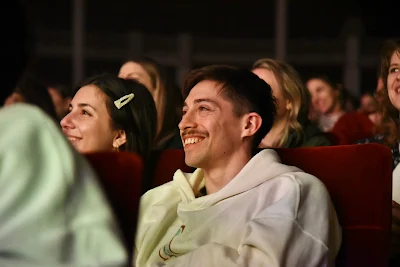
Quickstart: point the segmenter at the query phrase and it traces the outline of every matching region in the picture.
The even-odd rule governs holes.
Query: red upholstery
[[[343,241],[341,250],[337,259],[337,266],[387,266],[391,223],[391,197],[392,175],[392,157],[390,149],[380,144],[368,144],[364,145],[337,146],[333,147],[320,147],[305,149],[277,149],[278,153],[285,164],[297,166],[303,170],[314,175],[322,180],[328,189],[336,209],[343,232]]]
[[[297,166],[305,171],[314,175],[323,181],[328,189],[336,209],[343,232],[343,239],[342,246],[336,261],[337,266],[388,266],[388,260],[391,218],[391,195],[392,163],[391,152],[386,146],[376,144],[288,149],[276,149],[284,164]],[[170,181],[176,169],[180,168],[190,170],[184,162],[184,150],[168,150],[161,153],[155,174],[154,186]]]
[[[87,154],[86,156],[97,174],[100,182],[117,217],[124,236],[127,248],[129,253],[132,255],[138,210],[138,206],[142,189],[143,162],[141,158],[137,155],[133,153],[123,152],[102,152],[100,153]]]
[[[153,172],[151,175],[152,185],[151,187],[153,188],[168,182],[171,181],[174,174],[176,170],[180,169],[184,172],[193,172],[195,169],[190,167],[185,164],[185,155],[183,149],[167,149],[169,150],[157,151],[153,151],[151,157]]]
[[[339,145],[343,145],[354,144],[359,140],[372,137],[374,133],[373,134],[374,125],[367,115],[363,113],[355,112],[350,112],[343,115],[336,123],[333,128],[331,132],[334,138],[334,144]]]

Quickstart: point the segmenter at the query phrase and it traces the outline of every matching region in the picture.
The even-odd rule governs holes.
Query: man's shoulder
[[[307,191],[305,192],[315,191],[323,193],[327,193],[327,190],[325,185],[319,178],[312,174],[299,170],[301,171],[289,172],[284,175],[290,175],[295,183],[299,185],[300,192],[301,191]]]
[[[268,163],[265,167],[265,171],[268,172],[275,173],[273,179],[287,179],[294,184],[298,184],[302,186],[324,187],[324,185],[320,179],[314,175],[303,170],[296,166],[284,164],[281,160],[279,154],[275,151],[271,149],[267,149],[261,152],[265,155],[270,156],[269,161],[266,157]]]
[[[294,170],[290,170],[290,169],[286,172],[284,172],[274,177],[275,180],[279,180],[281,183],[287,185],[285,186],[290,186],[290,185],[296,188],[300,191],[308,190],[306,191],[314,190],[318,191],[322,190],[326,190],[324,183],[317,177],[300,169]],[[291,167],[293,166],[288,166]]]

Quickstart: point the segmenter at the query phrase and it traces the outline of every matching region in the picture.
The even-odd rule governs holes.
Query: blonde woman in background
[[[265,58],[257,60],[253,65],[252,71],[271,86],[273,94],[276,99],[278,107],[277,112],[273,126],[270,132],[265,136],[260,145],[263,148],[269,147],[276,148],[283,147],[292,148],[304,146],[304,147],[319,146],[327,146],[331,145],[329,140],[308,118],[310,98],[308,92],[295,69],[287,63],[273,59]]]
[[[167,75],[166,68],[151,58],[141,58],[143,59],[128,60],[121,66],[118,77],[126,79],[135,79],[142,83],[149,90],[153,97],[157,111],[157,119],[158,123],[155,149],[174,149],[183,148],[179,133],[178,124],[181,118],[181,112],[183,104],[183,100],[182,95],[179,89],[169,76]]]

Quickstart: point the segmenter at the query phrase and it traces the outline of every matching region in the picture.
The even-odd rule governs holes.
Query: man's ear
[[[259,129],[260,128],[262,123],[262,119],[259,114],[255,112],[251,112],[251,113],[245,115],[243,119],[243,128],[241,136],[242,138],[246,137],[250,137],[254,135]]]
[[[124,130],[117,130],[113,142],[113,147],[117,149],[118,148],[126,143],[126,134]]]

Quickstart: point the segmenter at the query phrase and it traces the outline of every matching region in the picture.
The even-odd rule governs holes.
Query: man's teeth
[[[197,143],[203,140],[205,138],[188,138],[184,140],[184,144],[186,145],[188,144],[192,144]]]
[[[73,141],[77,141],[80,139],[78,138],[72,137],[68,137],[68,140]]]

